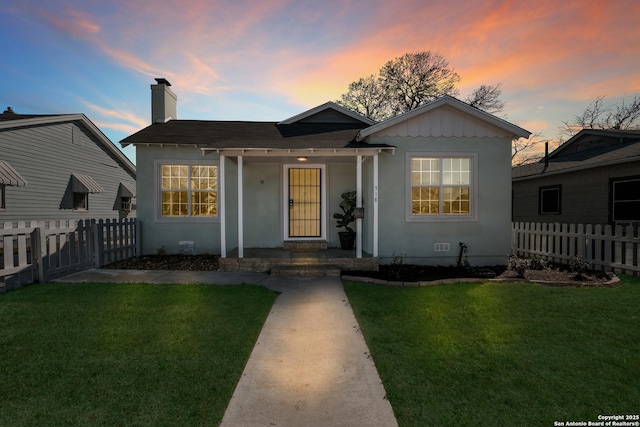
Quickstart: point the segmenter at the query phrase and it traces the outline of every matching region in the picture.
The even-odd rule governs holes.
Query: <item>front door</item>
[[[287,206],[288,215],[287,222],[288,238],[294,239],[315,238],[321,238],[323,235],[323,207],[322,203],[323,197],[323,168],[319,167],[294,167],[292,166],[287,168],[288,193]]]

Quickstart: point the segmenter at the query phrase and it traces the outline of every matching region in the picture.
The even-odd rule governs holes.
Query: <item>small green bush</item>
[[[549,267],[549,263],[547,259],[543,257],[538,255],[533,255],[529,260],[529,268],[533,270],[543,270]]]

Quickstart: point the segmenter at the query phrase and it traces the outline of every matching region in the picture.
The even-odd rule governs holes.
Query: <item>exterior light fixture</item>
[[[301,156],[297,157],[297,160],[301,162],[305,162],[309,159],[308,158],[304,156]]]

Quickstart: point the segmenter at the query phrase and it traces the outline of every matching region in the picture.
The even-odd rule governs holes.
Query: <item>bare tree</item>
[[[512,166],[519,166],[525,164],[536,162],[544,157],[544,151],[539,148],[547,141],[541,139],[541,133],[539,132],[531,136],[527,139],[521,138],[513,141],[512,146]]]
[[[498,113],[503,110],[505,103],[500,98],[502,92],[500,88],[501,84],[492,85],[482,85],[471,93],[465,100],[469,105],[477,108],[492,114]]]
[[[373,118],[390,117],[392,114],[390,110],[389,102],[378,77],[372,75],[362,78],[349,84],[348,92],[342,95],[341,99],[338,103],[368,118]]]
[[[563,136],[570,137],[583,129],[628,130],[640,129],[640,95],[635,95],[631,101],[627,102],[623,99],[621,103],[609,106],[605,105],[604,96],[600,96],[585,108],[581,114],[575,116],[573,120],[569,121],[563,121],[563,126],[561,130]]]
[[[409,53],[389,61],[382,66],[377,74],[362,78],[350,84],[346,93],[342,94],[337,103],[375,120],[383,120],[413,109],[446,94],[455,97],[458,93],[456,86],[460,79],[459,75],[449,67],[449,63],[439,54],[427,51],[415,53]]]
[[[426,51],[425,52],[411,53],[387,62],[379,71],[380,81],[389,99],[392,114],[395,115],[412,110],[437,98],[444,95],[456,96],[458,92],[456,85],[460,80],[459,75],[449,68],[449,62],[439,54]]]

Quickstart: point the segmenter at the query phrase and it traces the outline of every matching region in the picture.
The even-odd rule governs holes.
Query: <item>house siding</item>
[[[511,172],[510,155],[511,139],[498,137],[470,138],[461,137],[443,138],[401,138],[379,137],[371,140],[372,143],[385,143],[397,146],[395,155],[380,155],[379,193],[380,225],[379,251],[381,262],[390,262],[394,256],[404,256],[406,261],[411,263],[448,265],[457,263],[460,241],[467,246],[469,259],[472,265],[504,264],[510,249]],[[473,153],[477,155],[477,181],[475,186],[477,193],[477,215],[475,220],[455,222],[407,222],[405,213],[407,196],[406,191],[406,154],[412,152],[437,152],[442,155],[462,153]],[[447,252],[434,252],[434,243],[449,243],[451,249]],[[367,237],[365,250],[369,250],[372,244],[371,239]],[[369,233],[372,226],[367,222]]]
[[[25,187],[6,186],[6,210],[0,210],[0,220],[75,219],[102,218],[111,218],[121,216],[135,216],[135,210],[126,215],[119,210],[118,189],[121,182],[135,188],[135,177],[124,168],[80,122],[62,122],[18,128],[9,128],[0,130],[0,159],[8,162],[29,184]],[[104,193],[96,194],[89,194],[89,210],[72,210],[70,180],[72,173],[87,174],[104,189]]]
[[[168,253],[178,253],[179,241],[194,241],[194,253],[221,253],[220,218],[203,222],[169,221],[158,218],[158,165],[162,163],[182,164],[192,162],[219,164],[220,158],[218,154],[202,155],[200,148],[184,146],[137,146],[137,172],[139,187],[149,190],[139,192],[137,199],[139,225],[142,235],[142,253],[153,254],[163,247]],[[245,157],[243,164],[243,238],[245,247],[282,247],[285,233],[283,218],[285,170],[283,163],[269,163],[267,158],[258,159]],[[326,236],[329,247],[339,247],[338,231],[333,213],[338,212],[342,193],[356,189],[356,157],[349,163],[325,163],[327,204]],[[226,241],[227,251],[237,247],[237,158],[225,158],[226,216]],[[294,164],[294,159],[288,164]]]
[[[640,162],[632,162],[630,163],[604,166],[572,172],[539,177],[525,180],[514,180],[513,185],[513,220],[519,222],[557,222],[562,223],[603,224],[609,223],[609,179],[638,175],[640,168]],[[539,188],[552,185],[562,185],[561,198],[561,214],[539,214]]]

